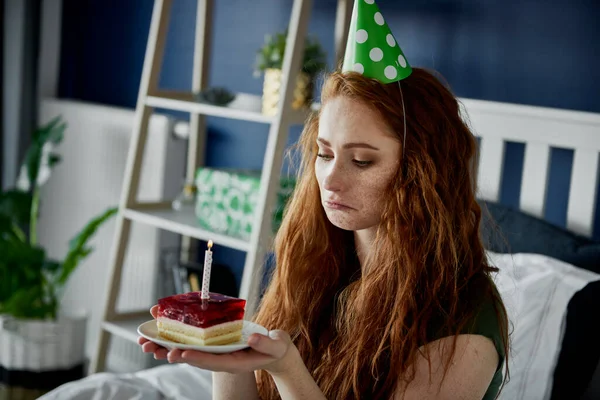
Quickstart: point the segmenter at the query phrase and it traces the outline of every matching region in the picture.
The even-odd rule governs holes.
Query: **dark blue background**
[[[593,0],[503,0],[415,0],[409,1],[379,0],[378,5],[412,65],[435,68],[445,76],[456,94],[461,97],[596,112],[600,112],[600,30],[599,26],[600,2]],[[125,107],[135,107],[153,4],[152,0],[64,0],[59,96]],[[226,86],[230,90],[261,94],[263,80],[252,76],[254,57],[266,34],[286,29],[293,0],[217,0],[213,20],[213,52],[210,64],[209,86]],[[268,130],[266,125],[208,117],[208,166],[261,169]],[[175,0],[161,79],[162,88],[187,90],[191,84],[193,44],[196,0]],[[572,152],[564,149],[553,149],[546,219],[560,226],[565,225]],[[329,56],[329,66],[333,67],[335,0],[315,0],[308,32],[319,37]],[[523,145],[514,143],[507,146],[505,176],[520,176],[523,160]],[[514,206],[518,204],[520,179],[506,179],[502,187],[501,202]],[[244,253],[223,249],[215,252],[215,261],[231,264],[238,275],[243,265]],[[290,141],[297,139],[299,128],[293,130]],[[600,229],[595,228],[595,236],[600,237]],[[595,226],[600,226],[598,212]]]

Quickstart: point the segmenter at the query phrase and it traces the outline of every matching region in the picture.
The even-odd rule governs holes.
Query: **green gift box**
[[[251,235],[260,187],[260,171],[217,169],[202,167],[197,170],[195,183],[197,188],[195,213],[200,225],[204,229],[249,241]],[[284,208],[295,186],[295,178],[285,177],[280,180],[275,208],[272,217],[272,226],[274,233],[280,226]]]

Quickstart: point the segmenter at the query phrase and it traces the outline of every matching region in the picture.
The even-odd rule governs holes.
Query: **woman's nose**
[[[324,179],[323,185],[326,190],[334,192],[341,191],[345,188],[345,178],[344,174],[343,167],[336,162],[332,162],[330,167],[328,170]]]

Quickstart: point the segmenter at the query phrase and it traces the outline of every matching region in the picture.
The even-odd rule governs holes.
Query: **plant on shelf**
[[[287,31],[266,35],[264,44],[257,52],[254,69],[254,75],[258,77],[262,73],[264,73],[262,110],[264,114],[273,115],[277,112],[279,101],[279,90],[281,85],[282,67],[287,41]],[[312,102],[313,89],[316,76],[326,68],[326,54],[316,37],[306,37],[301,70],[297,77],[292,105],[294,109],[309,107]]]
[[[232,92],[226,88],[222,87],[212,87],[206,89],[202,91],[196,96],[198,101],[204,103],[222,106],[225,106],[230,103],[235,99],[236,95]]]
[[[44,248],[37,241],[37,226],[40,204],[40,188],[49,179],[51,170],[61,159],[53,150],[62,140],[66,125],[58,117],[34,132],[15,188],[0,193],[0,315],[27,320],[56,320],[59,313],[61,293],[71,275],[79,265],[92,251],[88,243],[100,226],[116,213],[117,208],[110,208],[90,220],[70,242],[68,251],[63,260],[54,260],[48,257]]]

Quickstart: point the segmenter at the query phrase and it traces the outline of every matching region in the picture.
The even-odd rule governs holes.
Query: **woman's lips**
[[[348,206],[341,203],[330,201],[325,201],[325,206],[332,209],[337,210],[351,210],[352,208]]]

